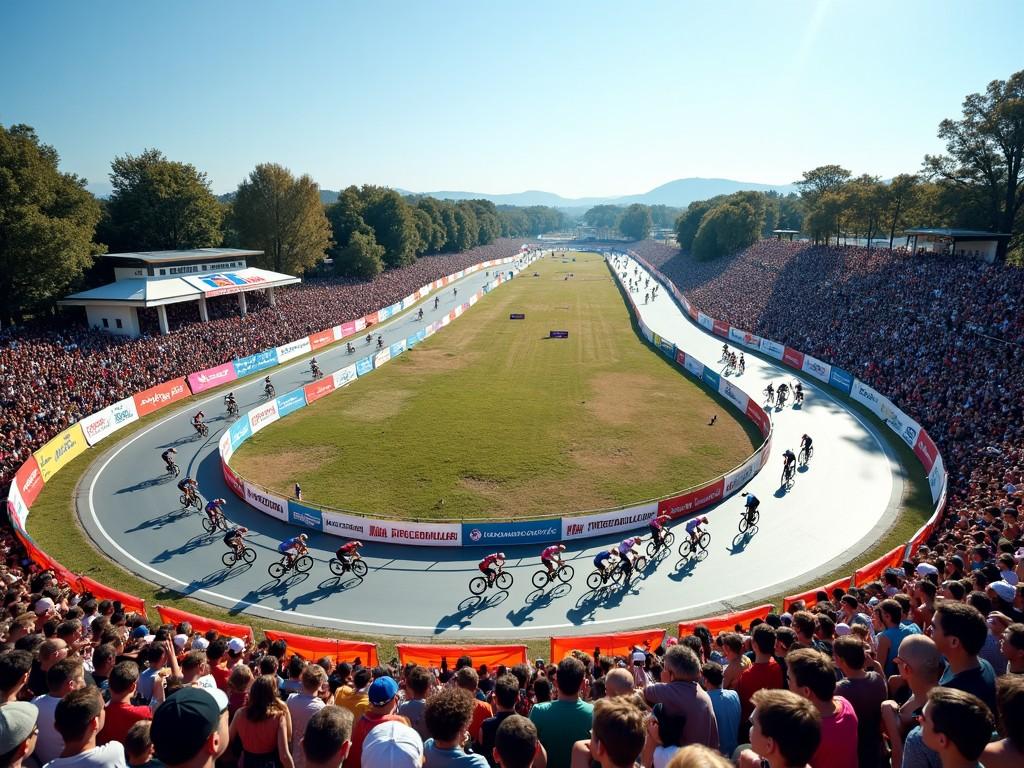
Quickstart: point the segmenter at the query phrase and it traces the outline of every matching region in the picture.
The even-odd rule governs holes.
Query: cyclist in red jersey
[[[352,562],[357,559],[361,559],[358,549],[363,546],[362,542],[356,540],[352,540],[340,546],[336,551],[336,558],[347,568],[351,568]]]
[[[656,516],[650,520],[649,525],[652,535],[652,537],[656,544],[656,546],[660,546],[663,542],[664,531],[663,530],[664,525],[671,520],[671,516],[666,514],[656,515]]]
[[[488,580],[488,585],[492,586],[497,574],[502,570],[505,560],[505,555],[501,552],[488,554],[478,565],[479,570],[487,576]]]
[[[565,550],[565,544],[556,544],[546,547],[541,554],[541,562],[547,569],[549,577],[554,575],[555,571],[563,565],[560,554]]]

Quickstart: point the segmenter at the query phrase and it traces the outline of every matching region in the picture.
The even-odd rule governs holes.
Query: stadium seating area
[[[399,646],[399,659],[382,665],[372,645],[271,634],[258,641],[247,627],[220,624],[157,607],[159,624],[114,599],[81,601],[51,574],[28,562],[17,540],[6,531],[0,684],[5,702],[39,697],[39,758],[57,756],[64,741],[54,728],[56,700],[81,697],[67,681],[83,677],[124,710],[101,740],[137,748],[140,732],[166,692],[185,686],[222,689],[240,719],[258,698],[272,717],[290,719],[296,735],[270,760],[287,768],[305,755],[298,736],[329,702],[353,714],[362,767],[393,766],[397,755],[381,755],[368,732],[394,713],[416,732],[401,740],[410,768],[425,754],[427,768],[442,765],[439,748],[468,731],[467,746],[492,765],[497,726],[515,713],[528,717],[503,744],[541,742],[551,768],[585,768],[595,756],[605,768],[726,765],[704,748],[735,758],[741,768],[757,768],[771,739],[778,766],[811,764],[812,768],[955,765],[956,756],[994,768],[1024,764],[1024,381],[1024,288],[1016,271],[929,256],[765,241],[726,261],[700,264],[652,242],[640,243],[634,250],[669,276],[698,307],[716,317],[840,365],[887,395],[928,430],[945,458],[951,482],[945,517],[929,541],[903,562],[902,551],[873,578],[839,583],[787,601],[784,613],[765,606],[735,615],[679,625],[679,639],[653,633],[552,640],[549,663],[527,664],[524,646],[457,648]],[[307,285],[281,293],[277,309],[263,308],[247,318],[222,317],[209,325],[187,324],[169,337],[117,343],[83,330],[37,329],[0,336],[0,372],[4,373],[3,481],[38,444],[73,420],[147,386],[347,320],[396,300],[427,280],[482,260],[512,255],[521,243],[506,241],[500,250],[421,260],[408,277],[392,272],[371,284]],[[240,725],[242,750],[259,756],[255,735]],[[615,758],[574,743],[603,737]],[[927,702],[930,716],[922,729],[916,718]],[[955,729],[956,737],[936,739],[939,728]],[[499,754],[503,765],[530,765]],[[654,706],[651,726],[639,715]]]

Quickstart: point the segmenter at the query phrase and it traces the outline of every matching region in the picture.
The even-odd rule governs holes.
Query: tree
[[[898,228],[902,229],[905,225],[907,211],[912,209],[918,192],[920,179],[916,175],[906,174],[900,174],[893,178],[887,186],[885,199],[886,207],[885,213],[889,231],[889,250],[893,250],[893,241]]]
[[[692,252],[698,259],[710,259],[734,253],[754,243],[758,238],[763,220],[763,208],[759,211],[752,198],[742,196],[748,193],[737,193],[713,208],[705,214],[693,241]]]
[[[190,164],[170,161],[158,150],[150,149],[137,156],[127,154],[112,161],[110,179],[114,189],[107,206],[108,215],[100,234],[113,251],[175,250],[214,246],[222,241],[221,224],[222,210],[211,190],[207,176]]]
[[[812,203],[823,194],[837,190],[843,186],[851,176],[851,172],[838,165],[824,165],[803,173],[803,180],[795,182],[804,198]]]
[[[990,82],[984,94],[976,93],[968,95],[963,102],[963,117],[959,120],[945,119],[940,124],[937,136],[946,141],[946,155],[924,157],[924,172],[931,178],[940,178],[962,187],[976,188],[983,196],[987,205],[988,226],[1000,232],[1019,234],[1014,228],[1024,200],[1024,70],[1014,73],[1007,81],[997,80]],[[1001,239],[996,258],[1005,258],[1008,243]]]
[[[362,218],[373,230],[377,243],[384,248],[384,262],[388,268],[410,265],[415,261],[419,239],[414,218],[410,208],[395,190],[386,188],[363,185],[361,192],[364,203]]]
[[[677,218],[675,223],[676,239],[680,248],[685,251],[689,251],[692,247],[694,238],[706,213],[713,207],[713,203],[709,200],[691,202],[686,211]]]
[[[445,248],[447,233],[443,212],[443,207],[440,201],[430,197],[420,198],[416,205],[418,210],[428,215],[431,223],[429,239],[423,239],[423,250],[427,253],[440,253]]]
[[[85,179],[59,171],[59,156],[53,147],[40,143],[33,128],[19,124],[6,129],[0,125],[0,321],[13,322],[22,320],[26,315],[48,307],[65,293],[92,263],[92,255],[102,251],[92,239],[101,214],[100,204],[85,188]]]
[[[653,224],[651,214],[647,206],[640,204],[631,204],[623,214],[618,226],[623,235],[633,240],[643,240],[649,236]]]
[[[681,212],[681,209],[660,204],[649,206],[654,228],[668,228],[673,227],[675,220]]]
[[[308,174],[296,179],[289,170],[279,164],[259,164],[239,186],[233,205],[233,221],[241,247],[263,250],[265,254],[254,261],[258,264],[266,264],[276,271],[290,273],[302,272],[321,261],[331,244],[331,229],[320,199],[319,187]]]
[[[362,230],[352,233],[347,244],[334,259],[334,272],[341,276],[371,279],[380,274],[384,269],[384,263],[383,258],[386,250],[382,246],[376,243],[373,232],[368,226]]]
[[[616,227],[620,218],[624,212],[621,206],[606,204],[594,206],[587,210],[583,217],[584,222],[590,226],[603,229],[611,229]]]
[[[864,234],[869,246],[871,241],[880,231],[887,206],[887,186],[881,183],[879,178],[865,174],[849,182],[843,190],[848,217],[848,223],[856,233]]]
[[[479,233],[479,227],[473,207],[466,201],[459,201],[454,207],[454,218],[456,227],[455,244],[456,251],[464,251],[474,247],[478,243]]]

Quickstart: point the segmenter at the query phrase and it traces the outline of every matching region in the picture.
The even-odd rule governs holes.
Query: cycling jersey
[[[604,550],[597,554],[594,558],[594,565],[598,568],[603,568],[606,562],[612,557],[611,552]]]
[[[803,447],[808,448],[812,447],[812,440],[809,436],[802,441]]]
[[[483,559],[479,564],[481,568],[485,568],[497,563],[500,559],[497,554],[490,554]]]
[[[242,536],[241,532],[236,529],[232,529],[224,535],[223,540],[226,544],[232,545],[237,541],[241,540]]]
[[[659,532],[663,527],[665,519],[660,516],[655,516],[649,523],[649,527]]]
[[[173,460],[173,453],[172,455],[169,450],[162,453],[161,457],[165,462],[169,462]]]
[[[787,464],[795,461],[796,457],[791,450],[787,450],[783,455],[785,460]]]
[[[554,545],[548,547],[543,550],[540,557],[544,560],[557,559],[561,551],[559,545]]]
[[[207,503],[205,510],[208,514],[218,514],[221,512],[219,505],[215,502],[212,501]]]
[[[685,529],[688,534],[693,534],[695,530],[697,530],[702,523],[702,522],[699,518],[695,518],[690,520],[686,523]]]
[[[357,546],[356,542],[349,542],[342,545],[338,548],[338,552],[343,552],[347,554],[353,553],[356,550]]]
[[[759,506],[759,499],[752,494],[748,494],[746,498],[745,506],[749,508],[753,508]]]
[[[297,549],[302,543],[300,537],[294,537],[283,541],[278,545],[279,552],[286,553],[293,548]]]
[[[183,492],[187,492],[189,490],[194,487],[193,481],[187,479],[179,481],[177,485],[178,489]]]
[[[636,542],[636,538],[629,538],[621,542],[618,546],[618,550],[621,555],[625,555],[632,550],[633,546]]]

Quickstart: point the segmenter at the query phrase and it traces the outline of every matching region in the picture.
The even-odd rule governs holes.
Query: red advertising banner
[[[783,358],[782,357],[784,363],[798,369],[802,370],[805,354],[799,351],[787,346],[784,351]]]
[[[418,664],[428,668],[440,668],[441,657],[446,657],[452,668],[458,656],[467,655],[471,657],[474,668],[484,663],[492,668],[498,665],[514,666],[514,665],[528,662],[526,645],[480,645],[398,644],[399,661],[402,666],[408,663]]]
[[[599,648],[602,656],[609,657],[619,656],[626,657],[638,646],[651,652],[664,642],[665,630],[661,629],[598,635],[557,638],[550,637],[550,663],[556,664],[576,649],[591,655],[595,648]]]
[[[881,576],[887,568],[898,567],[902,564],[906,544],[900,544],[891,551],[857,570],[854,575],[856,586],[862,587],[873,581],[879,580]]]
[[[87,591],[99,600],[107,599],[113,601],[120,601],[127,612],[134,612],[146,617],[146,607],[144,599],[138,598],[131,595],[105,586],[86,576],[81,576],[78,581],[82,591]]]
[[[221,462],[224,479],[228,486],[236,495],[245,500],[244,482],[230,467],[226,461]]]
[[[15,474],[15,482],[25,504],[30,508],[44,486],[44,482],[35,457],[30,455],[29,459],[22,464]]]
[[[677,348],[675,360],[677,364],[681,366],[685,366],[685,355],[684,351]]]
[[[140,418],[158,410],[176,401],[189,397],[191,393],[184,378],[178,378],[163,383],[133,395],[137,411]]]
[[[335,341],[333,329],[328,329],[328,330],[313,334],[310,335],[309,338],[311,349],[315,350],[333,343]]]
[[[333,378],[324,378],[304,386],[305,399],[307,404],[311,403],[320,398],[332,392],[335,388]]]
[[[718,320],[713,320],[713,334],[721,336],[728,337],[730,328],[729,324]]]
[[[378,322],[378,312],[374,312],[369,314],[364,317],[365,325],[369,326]]]
[[[181,622],[188,622],[195,632],[202,633],[211,630],[215,630],[222,635],[230,638],[234,637],[247,639],[250,645],[254,645],[254,635],[251,626],[239,625],[215,620],[176,609],[157,605],[156,609],[162,623],[177,624]]]
[[[658,502],[658,514],[668,514],[674,519],[689,515],[721,500],[724,488],[724,479],[720,478],[707,486],[667,499]]]
[[[775,609],[771,603],[736,612],[684,622],[678,624],[678,633],[680,638],[693,634],[694,629],[700,625],[705,625],[714,638],[719,632],[733,631],[735,626],[739,625],[745,629],[749,627],[750,622],[755,619],[763,619]]]
[[[770,418],[763,408],[751,398],[747,401],[746,414],[758,427],[763,436],[768,436],[770,429]]]
[[[41,550],[29,536],[15,527],[15,534],[22,544],[30,560],[41,569],[52,571],[58,580],[67,584],[73,590],[77,590],[79,577]]]
[[[926,474],[930,473],[938,457],[938,451],[936,446],[933,441],[922,427],[918,433],[917,440],[913,449],[915,454],[921,462],[924,467]]]
[[[822,591],[827,593],[831,600],[832,590],[840,588],[847,592],[851,585],[852,577],[844,577],[824,586],[796,595],[784,598],[783,607],[784,611],[789,612],[793,604],[802,599],[808,609],[818,604],[817,592]]]
[[[269,641],[285,640],[288,654],[297,654],[310,662],[315,662],[326,655],[337,664],[344,662],[352,662],[359,659],[364,666],[374,667],[378,665],[377,647],[374,643],[341,640],[337,639],[305,636],[281,631],[266,630],[264,634]]]

